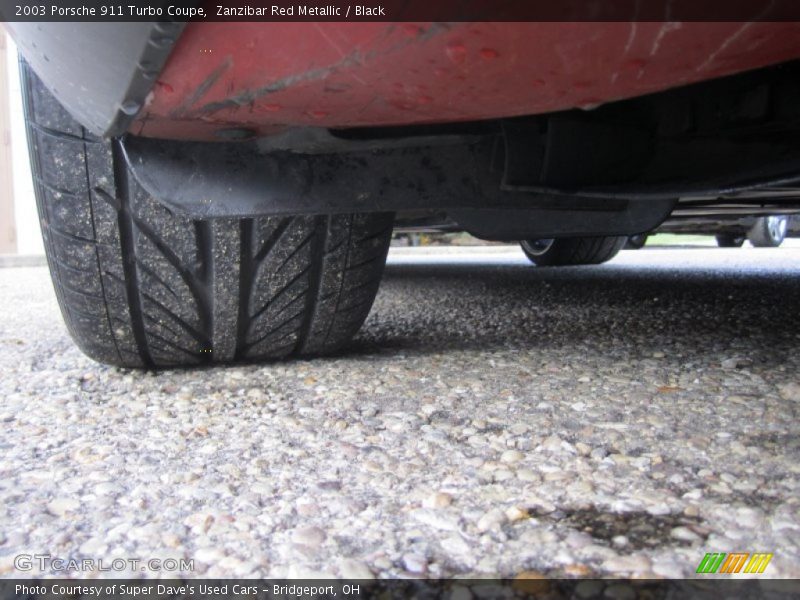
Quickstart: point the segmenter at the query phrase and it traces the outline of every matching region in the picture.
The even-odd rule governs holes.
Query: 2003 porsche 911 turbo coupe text
[[[611,259],[631,236],[651,231],[670,218],[751,218],[800,212],[800,22],[213,22],[6,23],[20,49],[30,152],[49,266],[65,321],[77,344],[93,359],[127,367],[153,367],[319,355],[341,349],[363,324],[376,294],[393,230],[466,231],[483,239],[520,242],[535,263],[550,265],[596,264]]]

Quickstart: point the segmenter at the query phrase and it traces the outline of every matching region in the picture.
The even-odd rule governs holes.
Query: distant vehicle
[[[669,219],[652,233],[662,233],[704,235],[714,235],[719,247],[726,248],[741,247],[747,239],[756,248],[779,247],[786,238],[800,233],[800,217],[793,215],[771,215],[762,217],[700,218]],[[629,237],[625,245],[625,249],[638,249],[643,247],[650,234],[642,234]]]
[[[538,266],[567,266],[600,264],[612,259],[626,244],[628,239],[624,236],[604,236],[602,237],[572,237],[529,240],[520,243],[522,249],[529,260]]]

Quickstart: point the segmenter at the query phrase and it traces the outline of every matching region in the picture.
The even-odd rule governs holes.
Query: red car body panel
[[[255,135],[269,135],[296,126],[339,128],[455,122],[544,113],[578,107],[588,109],[597,105],[774,64],[800,57],[800,23],[782,22],[668,23],[664,22],[458,23],[344,23],[194,22],[186,27],[131,131],[144,136],[183,139],[219,139],[221,130],[243,128]]]

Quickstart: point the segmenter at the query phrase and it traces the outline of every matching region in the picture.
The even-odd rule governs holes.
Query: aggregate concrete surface
[[[67,336],[45,268],[0,269],[0,432],[0,576],[47,575],[15,569],[14,557],[24,552],[68,559],[159,558],[192,559],[194,576],[343,577],[547,575],[676,577],[692,575],[706,552],[773,552],[765,577],[800,577],[800,247],[770,250],[714,248],[624,251],[611,263],[598,267],[546,269],[529,266],[518,250],[393,252],[377,301],[363,330],[345,353],[324,360],[141,373],[99,365],[82,356]]]

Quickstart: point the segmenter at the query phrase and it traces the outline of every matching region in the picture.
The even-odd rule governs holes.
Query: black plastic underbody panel
[[[148,192],[175,213],[197,218],[250,217],[260,215],[283,215],[444,209],[467,230],[490,239],[516,239],[532,235],[628,235],[652,229],[668,215],[676,203],[671,196],[634,199],[604,195],[590,196],[513,192],[501,190],[499,174],[491,170],[489,157],[493,143],[375,150],[334,154],[258,153],[250,144],[177,142],[130,137],[123,139],[123,152],[136,179]]]

